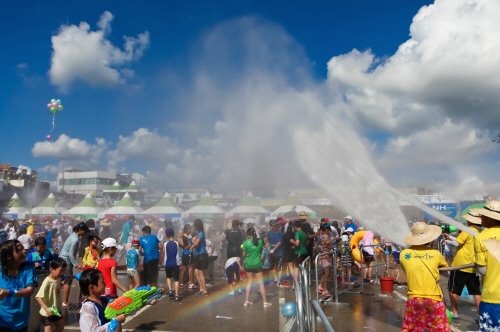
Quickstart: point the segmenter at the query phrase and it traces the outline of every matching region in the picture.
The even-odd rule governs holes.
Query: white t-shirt
[[[8,240],[13,240],[17,238],[17,233],[14,227],[10,227],[9,230],[9,236]]]
[[[208,255],[210,256],[211,250],[212,252],[211,245],[211,240],[210,242],[207,238],[205,241],[206,241],[206,250]],[[214,247],[214,254],[213,252],[212,256],[218,256],[217,250]]]
[[[234,263],[239,261],[240,258],[238,257],[233,257],[228,259],[227,260],[225,265],[225,269],[226,269]]]
[[[162,227],[158,230],[157,237],[159,241],[163,241],[163,240],[165,236],[165,231],[164,227]]]
[[[27,250],[30,249],[33,243],[33,240],[30,235],[24,234],[18,237],[18,241],[22,243],[24,248]]]

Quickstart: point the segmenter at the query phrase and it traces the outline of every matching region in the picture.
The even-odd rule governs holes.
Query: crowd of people
[[[119,331],[125,318],[122,314],[110,322],[101,314],[109,301],[118,297],[118,289],[123,292],[141,285],[158,286],[159,267],[164,267],[167,295],[176,302],[181,301],[183,290],[195,290],[197,297],[207,297],[216,266],[223,269],[229,296],[245,294],[244,306],[251,306],[256,301],[251,298],[253,285],[258,287],[264,309],[270,306],[265,289],[266,284],[281,287],[293,292],[299,279],[299,266],[310,256],[310,264],[314,263],[316,255],[322,272],[317,291],[326,299],[332,296],[330,289],[333,278],[339,277],[343,286],[351,287],[359,276],[366,283],[372,283],[373,269],[377,254],[390,254],[395,247],[347,215],[342,222],[322,218],[319,223],[312,222],[304,211],[286,221],[282,218],[270,219],[268,228],[253,224],[244,224],[238,220],[232,220],[224,231],[218,249],[206,236],[206,228],[202,220],[198,219],[191,224],[180,225],[164,220],[154,223],[136,220],[132,215],[123,223],[103,219],[96,223],[93,219],[68,221],[53,220],[44,225],[34,220],[19,222],[10,219],[0,231],[0,330],[5,331],[26,331],[30,314],[30,298],[39,287],[35,297],[40,306],[40,320],[46,331],[60,331],[64,330],[63,309],[68,306],[75,271],[82,271],[79,281],[80,325],[82,331],[105,331],[110,324],[116,324]],[[413,223],[412,232],[403,239],[409,247],[401,251],[399,256],[402,268],[407,277],[408,297],[402,331],[449,331],[443,292],[439,284],[441,267],[458,266],[449,276],[448,287],[453,318],[458,319],[458,298],[465,286],[473,296],[479,313],[477,320],[482,331],[493,331],[500,328],[500,279],[496,277],[500,271],[500,263],[495,260],[482,240],[500,237],[500,202],[490,201],[483,210],[471,210],[465,218],[473,236],[465,231],[458,234],[442,233],[442,228],[425,222]],[[447,263],[445,249],[443,253],[432,247],[436,240],[445,248],[456,247],[454,258]],[[121,259],[125,259],[128,286],[118,279],[117,271]],[[47,270],[48,275],[40,286],[37,270]],[[362,250],[355,254],[356,246],[351,244],[353,236]],[[333,275],[334,260],[339,269],[340,276]],[[459,268],[471,262],[477,265]],[[478,273],[484,276],[481,283]],[[244,290],[243,277],[247,280]]]

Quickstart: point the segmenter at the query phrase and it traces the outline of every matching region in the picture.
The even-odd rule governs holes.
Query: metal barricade
[[[297,318],[298,332],[313,331],[314,327],[311,319],[312,316],[311,311],[311,306],[309,272],[310,267],[304,266],[310,263],[310,257],[307,257],[299,266],[299,274],[297,279],[294,275],[295,291],[296,298]]]
[[[381,242],[374,244],[365,246],[362,244],[359,245],[360,255],[360,262],[362,266],[361,276],[362,276],[361,284],[363,285],[364,281],[364,268],[362,263],[364,259],[363,250],[363,248],[370,247],[374,248],[374,254],[373,254],[375,265],[371,268],[375,268],[375,282],[373,283],[379,283],[378,267],[381,266],[385,266],[385,268],[384,275],[388,276],[389,262],[389,255],[391,254],[387,254],[385,250],[384,252],[385,260],[385,264],[376,264],[376,252],[377,248],[384,246],[389,243],[390,245],[391,243],[389,242]],[[371,279],[371,275],[367,277]],[[363,286],[362,289],[363,291]]]
[[[311,301],[313,309],[315,310],[322,322],[327,332],[334,332],[334,330],[324,313],[319,304],[316,300],[313,300]],[[314,319],[315,317],[310,318],[314,321],[316,321]]]

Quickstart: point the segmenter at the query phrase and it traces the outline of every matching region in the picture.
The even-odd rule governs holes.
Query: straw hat
[[[411,229],[411,233],[405,236],[403,240],[406,244],[413,245],[421,245],[426,244],[433,241],[442,233],[442,229],[438,226],[432,225],[428,225],[423,222],[416,222]]]
[[[79,217],[75,218],[75,221],[81,222],[84,220],[80,217],[82,216],[77,216]]]
[[[111,222],[107,219],[106,218],[102,220],[101,219],[100,224],[102,226],[110,226],[111,224]]]
[[[474,224],[480,225],[481,223],[481,214],[479,213],[479,209],[471,209],[467,215],[463,215],[462,217],[468,221]]]
[[[494,200],[487,202],[484,208],[482,209],[478,209],[478,210],[480,214],[491,218],[496,220],[500,220],[500,201],[497,201]]]
[[[298,219],[301,220],[305,220],[309,219],[309,217],[306,213],[305,211],[301,211],[300,213],[299,211]]]
[[[486,247],[491,255],[498,261],[500,262],[500,241],[496,239],[487,239],[483,241],[483,242]]]

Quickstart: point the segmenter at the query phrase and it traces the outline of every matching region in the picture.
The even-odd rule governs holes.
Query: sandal
[[[272,304],[269,302],[264,302],[263,307],[266,308],[271,306]]]
[[[244,306],[247,307],[245,306],[249,306],[253,305],[253,302],[247,301],[245,301]]]
[[[319,289],[317,290],[320,295],[322,295],[326,292],[322,289]]]
[[[174,301],[176,302],[180,302],[181,301],[181,297],[180,296],[176,296]]]

